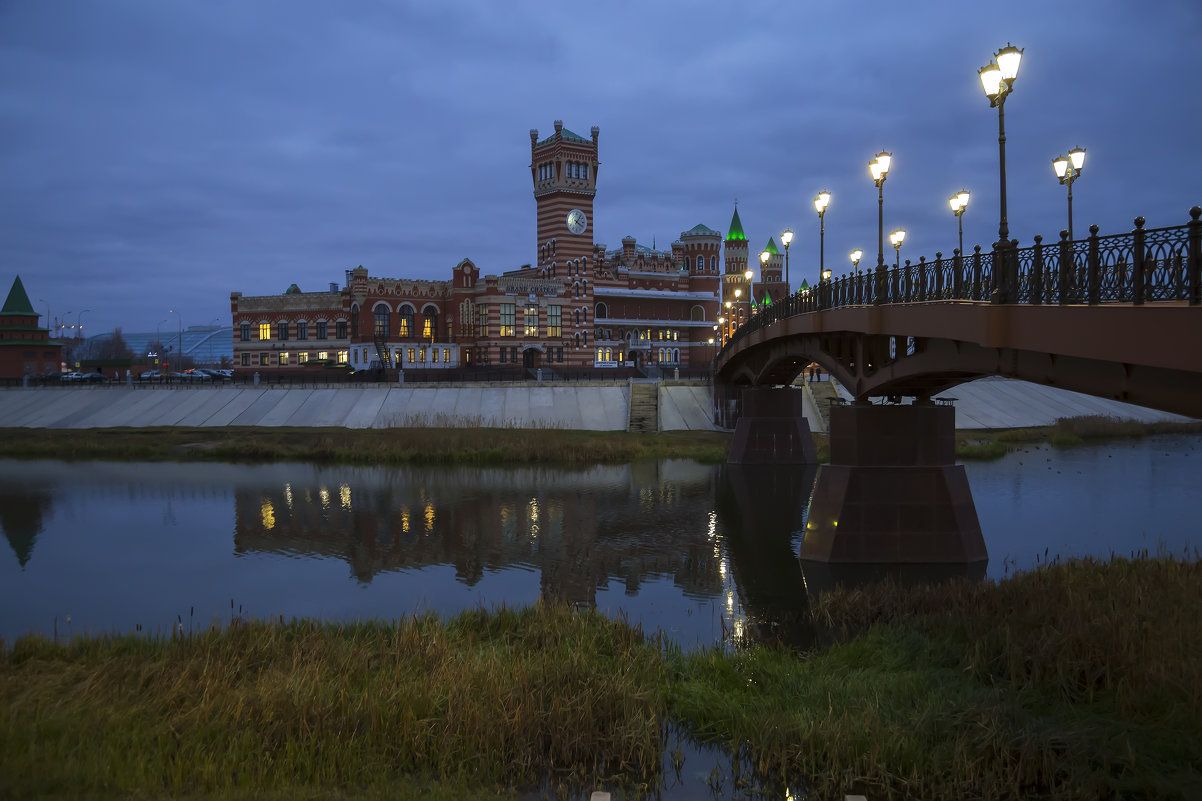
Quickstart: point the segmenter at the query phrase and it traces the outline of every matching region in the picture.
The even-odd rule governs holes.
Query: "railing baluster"
[[[1133,232],[1134,241],[1133,250],[1134,269],[1132,283],[1133,289],[1132,304],[1141,306],[1145,301],[1145,234],[1144,229],[1145,219],[1141,216],[1134,219],[1135,228]]]
[[[1069,239],[1069,232],[1065,229],[1060,232],[1061,236],[1059,252],[1059,296],[1058,301],[1061,306],[1070,303],[1070,287],[1072,259],[1072,244]]]
[[[943,293],[944,285],[944,276],[943,274],[944,264],[942,256],[942,252],[936,251],[936,260],[934,264],[935,274],[935,295],[936,299],[945,300]]]
[[[975,245],[974,248],[973,260],[974,264],[973,269],[973,286],[972,299],[978,301],[982,300],[982,280],[981,257],[981,245]]]
[[[1188,305],[1199,305],[1202,301],[1202,222],[1199,218],[1202,214],[1202,207],[1196,206],[1190,209],[1191,220],[1188,224]]]
[[[1032,290],[1030,302],[1035,305],[1039,305],[1043,303],[1044,283],[1043,274],[1044,270],[1042,236],[1037,234],[1035,237],[1034,256],[1032,266]]]

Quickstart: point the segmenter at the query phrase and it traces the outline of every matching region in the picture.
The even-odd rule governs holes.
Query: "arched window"
[[[390,310],[387,304],[379,303],[374,307],[374,337],[387,337],[390,333]]]
[[[673,349],[673,360],[676,364],[680,362],[680,353],[679,349]]]
[[[697,271],[703,271],[705,266],[704,261],[704,256],[700,255],[696,257],[696,267]]]
[[[711,255],[710,260],[710,269],[713,273],[717,271],[717,259],[716,255]]]
[[[438,308],[432,305],[426,305],[422,311],[423,320],[422,331],[422,339],[430,340],[436,336],[438,331]]]
[[[690,313],[690,320],[695,321],[705,321],[705,312],[703,307],[699,305],[692,306]]]
[[[351,312],[351,337],[359,337],[359,307],[356,305],[352,305]]]
[[[576,309],[574,312],[574,324],[579,326],[581,321],[580,310]]]
[[[605,303],[601,302],[596,304],[595,311],[595,319],[599,320],[602,319],[606,319],[608,315],[607,307]]]
[[[399,336],[405,338],[414,336],[414,308],[407,303],[402,305],[399,311]]]
[[[471,299],[465,299],[460,305],[459,317],[460,321],[460,333],[464,335],[470,335],[475,329],[474,306]]]

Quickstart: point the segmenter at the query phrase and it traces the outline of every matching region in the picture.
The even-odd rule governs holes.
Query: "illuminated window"
[[[425,339],[431,339],[434,335],[436,329],[437,313],[434,309],[426,309],[423,313],[422,337]]]
[[[442,353],[443,363],[450,363],[450,348],[442,348]]]
[[[526,337],[538,337],[538,309],[536,305],[532,304],[528,304],[525,308],[524,313],[524,332]]]
[[[397,348],[394,353],[394,362],[399,366],[402,360],[402,349]]]
[[[318,360],[325,361],[329,361],[329,356],[327,351],[319,351],[317,355]]]
[[[432,348],[432,361],[435,363],[439,363],[440,359],[440,351],[436,348]]]
[[[602,348],[598,348],[596,357],[597,361],[604,361],[604,351]]]
[[[270,340],[271,336],[271,325],[268,323],[259,323],[259,339],[262,341]]]
[[[547,337],[559,337],[562,335],[561,310],[561,306],[557,305],[552,305],[548,307],[547,320]]]
[[[309,352],[303,351],[298,353],[298,364],[306,364],[309,360]]]
[[[342,350],[337,352],[337,362],[340,364],[344,364],[348,363],[349,358],[349,354],[347,350]],[[345,325],[344,323],[341,325]]]
[[[427,356],[427,351],[425,347],[418,349],[418,362],[422,363],[426,362]]]
[[[515,336],[516,318],[516,305],[511,303],[507,304],[500,304],[500,336]]]
[[[412,364],[416,361],[415,356],[416,352],[415,348],[411,347],[407,349],[407,361]]]
[[[259,366],[269,366],[270,362],[270,354],[265,352],[259,354]]]
[[[373,334],[377,337],[385,337],[389,335],[390,317],[390,310],[388,306],[384,304],[378,304],[374,310],[374,323]]]
[[[406,304],[401,307],[399,314],[400,337],[408,337],[412,336],[414,311],[412,307]]]
[[[289,353],[285,351],[279,353],[278,358],[278,362],[280,366],[285,366],[289,364]]]
[[[472,348],[465,348],[462,352],[464,365],[472,365]]]

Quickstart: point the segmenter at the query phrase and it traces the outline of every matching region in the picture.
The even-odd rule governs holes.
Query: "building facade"
[[[293,284],[283,295],[251,296],[231,292],[235,370],[289,370],[340,367],[352,369],[432,369],[510,367],[542,368],[705,368],[720,344],[722,307],[737,289],[742,303],[750,309],[752,284],[747,272],[747,245],[736,208],[723,262],[722,234],[701,224],[682,232],[666,251],[646,246],[627,236],[613,249],[595,239],[594,201],[597,189],[599,128],[586,138],[569,131],[557,120],[552,134],[540,140],[538,130],[530,130],[530,168],[535,206],[535,259],[518,269],[487,276],[468,258],[453,267],[447,280],[376,277],[362,266],[346,271],[346,282],[320,292],[303,292]]]
[[[19,276],[17,276],[0,311],[0,378],[21,378],[25,376],[36,376],[61,370],[62,344],[50,338],[50,329],[38,326],[40,315],[34,310]]]

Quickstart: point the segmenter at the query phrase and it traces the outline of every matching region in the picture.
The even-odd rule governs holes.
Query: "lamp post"
[[[889,235],[890,242],[895,247],[895,269],[899,269],[900,265],[900,248],[906,236],[906,231],[903,229],[897,229]]]
[[[979,69],[978,73],[984,93],[990,101],[990,106],[998,108],[999,134],[1000,211],[999,236],[1000,243],[1009,243],[1007,215],[1004,118],[1004,103],[1006,98],[1012,91],[1014,81],[1017,75],[1023,51],[1008,43],[1005,47],[997,51],[989,65]]]
[[[949,198],[949,205],[958,222],[958,231],[959,251],[962,257],[963,255],[962,215],[966,209],[970,198],[970,193],[966,190],[962,190]]]
[[[171,313],[176,314],[178,326],[177,353],[176,360],[178,365],[182,365],[183,350],[182,349],[182,317],[178,311],[172,309],[168,311]]]
[[[785,249],[785,271],[786,295],[791,294],[791,287],[789,281],[789,246],[795,234],[790,229],[786,229],[781,235],[781,239]],[[763,260],[763,253],[760,258]]]
[[[819,218],[820,224],[820,276],[824,267],[824,213],[830,201],[830,192],[826,190],[822,190],[815,198],[813,202]]]
[[[721,339],[724,347],[727,338],[727,334],[726,317],[720,316],[718,319],[718,321],[721,326]]]
[[[43,299],[38,298],[38,302],[46,304],[47,311],[46,315],[46,319],[47,331],[51,330],[51,326],[52,324],[50,314],[50,307],[48,302]]]
[[[1068,214],[1068,223],[1069,239],[1073,241],[1072,184],[1079,176],[1082,169],[1085,155],[1085,148],[1076,147],[1068,152],[1068,157],[1062,155],[1053,160],[1053,166],[1060,183],[1067,186]]]
[[[883,185],[886,179],[891,163],[891,154],[885,151],[880,151],[869,164],[870,172],[875,185],[878,189],[878,258],[876,272],[876,285],[874,293],[874,303],[882,303],[884,299],[885,281],[885,268],[883,252]]]
[[[857,274],[859,273],[858,264],[862,257],[863,253],[861,249],[857,249],[850,252],[849,257],[853,264],[853,272]]]
[[[82,324],[81,319],[83,314],[91,311],[90,309],[86,309],[78,312],[77,316],[76,337],[78,338],[82,338]]]

